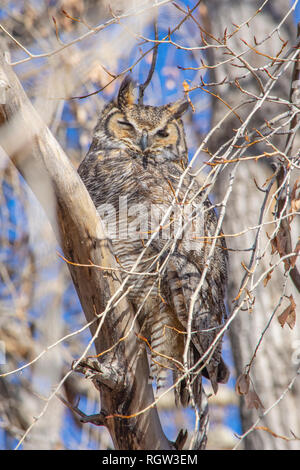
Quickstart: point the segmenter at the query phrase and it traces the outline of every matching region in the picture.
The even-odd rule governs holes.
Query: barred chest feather
[[[81,164],[78,171],[98,211],[113,246],[115,257],[120,266],[120,273],[124,280],[132,268],[134,272],[127,284],[129,294],[141,327],[141,332],[148,340],[151,347],[153,374],[158,382],[165,372],[171,370],[174,377],[176,403],[189,404],[191,388],[196,404],[201,405],[201,374],[209,378],[215,392],[218,382],[226,382],[228,375],[227,369],[221,358],[221,340],[218,341],[203,372],[199,360],[219,333],[225,314],[224,298],[227,278],[227,259],[226,244],[220,233],[216,233],[217,218],[213,208],[196,180],[188,174],[182,180],[182,175],[187,162],[187,152],[183,123],[181,117],[188,107],[188,101],[182,100],[157,107],[135,104],[132,82],[126,78],[121,85],[117,99],[110,102],[103,110],[95,130],[90,150]],[[191,387],[187,387],[187,379],[182,377],[182,365],[188,321],[191,321],[192,334],[188,350],[187,365],[191,370]],[[212,254],[211,248],[214,237],[219,237]],[[179,181],[182,187],[177,192]],[[180,376],[183,380],[177,381]]]

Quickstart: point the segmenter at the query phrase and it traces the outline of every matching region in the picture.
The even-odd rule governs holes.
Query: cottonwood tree
[[[224,230],[229,234],[238,234],[246,228],[258,227],[230,239],[230,248],[237,250],[231,258],[231,269],[229,287],[229,305],[233,303],[241,288],[245,289],[248,306],[231,325],[230,335],[235,364],[239,375],[246,373],[264,406],[263,413],[277,401],[295,377],[299,363],[292,359],[297,345],[298,334],[296,326],[293,333],[286,324],[283,329],[276,318],[289,307],[295,316],[293,300],[299,299],[299,273],[292,262],[284,261],[276,267],[279,259],[295,249],[299,235],[299,221],[290,224],[289,214],[292,205],[295,210],[299,197],[298,189],[299,177],[299,78],[299,57],[296,53],[293,60],[289,61],[288,49],[293,54],[299,46],[299,39],[292,15],[284,1],[259,3],[254,1],[243,4],[239,2],[213,2],[209,2],[206,16],[210,33],[219,38],[234,23],[241,25],[231,37],[229,31],[225,51],[229,60],[224,65],[218,66],[226,58],[220,49],[213,49],[209,65],[217,65],[211,71],[211,82],[224,84],[208,88],[224,100],[213,98],[213,111],[212,126],[216,126],[230,107],[233,111],[214,134],[210,151],[215,152],[221,148],[220,158],[229,147],[227,142],[236,137],[242,124],[245,136],[236,140],[236,150],[231,153],[232,159],[240,158],[233,186],[232,202],[227,207]],[[256,407],[248,405],[247,400],[241,394],[241,413],[244,432],[252,431],[245,439],[245,447],[251,449],[280,449],[299,448],[299,442],[293,440],[292,430],[299,436],[299,415],[297,411],[297,398],[299,394],[299,379],[293,383],[292,391],[264,417],[259,421]],[[233,169],[229,164],[220,176],[218,192],[222,192],[222,182]],[[275,439],[270,431],[288,437]],[[246,275],[243,287],[238,283]],[[265,272],[262,282],[258,282]],[[213,17],[215,9],[219,12]]]
[[[124,4],[120,2],[70,1],[64,1],[62,10],[35,9],[30,2],[3,20],[0,86],[2,206],[7,205],[7,222],[11,199],[26,201],[28,218],[14,205],[14,214],[19,223],[3,226],[3,243],[10,254],[2,264],[1,340],[6,346],[7,364],[1,378],[1,406],[6,433],[26,448],[56,448],[62,445],[59,436],[65,405],[71,409],[78,425],[89,422],[94,436],[101,435],[99,425],[108,429],[114,447],[120,449],[175,449],[194,445],[182,430],[174,443],[165,436],[157,409],[165,397],[155,400],[149,376],[146,348],[141,346],[134,314],[119,274],[120,267],[104,234],[101,221],[75,169],[84,153],[106,92],[113,92],[118,79],[129,71],[137,74],[141,63],[148,66],[143,78],[145,98],[155,104],[160,104],[157,58],[165,61],[164,74],[166,87],[178,94],[186,94],[192,109],[186,123],[193,172],[213,200],[224,227],[231,265],[228,294],[228,319],[222,331],[228,331],[232,347],[243,431],[234,445],[254,449],[299,448],[300,420],[296,405],[299,392],[296,315],[299,287],[297,224],[299,212],[299,63],[297,30],[292,17],[297,1],[290,9],[284,1],[210,2],[171,3],[167,1]],[[68,282],[67,265],[83,309],[85,321],[70,331],[63,318],[64,296]],[[49,225],[36,221],[45,219],[30,192],[17,177],[14,167],[18,169],[43,207],[61,248],[59,268],[49,277],[50,266],[57,257],[54,237],[40,246],[40,238],[49,238]],[[76,403],[76,395],[100,394],[101,414],[97,409],[86,415]],[[64,101],[79,130],[80,139],[75,150],[68,138],[69,123],[64,119]],[[199,447],[203,448],[208,430],[208,409],[204,407],[196,417],[196,424],[203,436]],[[43,316],[30,313],[44,290],[52,294]],[[211,130],[199,126],[199,111],[212,105]],[[17,391],[9,377],[17,377],[21,384]],[[103,436],[101,448],[111,445]],[[175,413],[181,429],[183,416]],[[216,397],[208,396],[208,405],[213,404]],[[78,338],[89,330],[84,342]],[[74,370],[91,380],[82,380]],[[43,266],[47,272],[47,281],[43,279]],[[31,53],[38,46],[39,54]],[[19,75],[26,94],[15,73]]]

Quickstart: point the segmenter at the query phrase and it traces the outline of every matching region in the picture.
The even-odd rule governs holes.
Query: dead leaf
[[[252,389],[250,391],[250,378],[249,374],[241,374],[238,378],[236,382],[235,389],[236,393],[245,397],[245,402],[248,409],[264,409],[264,407],[261,402],[256,392]]]
[[[193,112],[195,112],[195,109],[193,104],[189,96],[189,94],[190,88],[188,83],[185,79],[182,84],[184,89],[185,94],[189,103],[191,107]]]
[[[286,322],[290,328],[291,329],[293,329],[295,325],[296,319],[296,305],[295,303],[292,295],[289,296],[290,304],[278,317],[278,320],[282,328],[283,328]]]
[[[188,93],[189,91],[189,85],[187,81],[185,79],[182,84],[185,92]]]
[[[245,397],[246,405],[248,409],[252,409],[254,408],[258,410],[259,409],[264,409],[264,407],[261,402],[257,394],[254,390],[250,390],[246,395]]]
[[[273,268],[270,272],[268,272],[267,276],[265,278],[263,283],[264,287],[266,287],[272,276],[272,274],[274,270]]]
[[[276,236],[271,240],[272,252],[273,255],[277,251],[281,257],[285,256],[288,252],[287,245],[288,247],[288,239],[289,241],[288,235],[284,229],[284,228],[280,227],[278,231]],[[290,267],[290,264],[289,259],[285,259],[283,260],[285,267],[286,272]]]
[[[300,236],[298,240],[298,241],[294,250],[293,250],[296,254],[290,258],[290,263],[292,267],[295,267],[296,261],[297,261],[298,253],[300,253]]]
[[[291,193],[291,210],[292,212],[296,212],[300,210],[300,179],[297,179],[295,182],[294,186]]]
[[[237,378],[235,386],[235,390],[238,395],[245,395],[249,392],[250,382],[250,378],[248,374],[242,374]]]

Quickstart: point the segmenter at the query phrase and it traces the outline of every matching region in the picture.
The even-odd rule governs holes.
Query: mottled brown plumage
[[[131,289],[128,295],[136,311],[141,333],[151,350],[153,374],[159,384],[166,370],[172,369],[174,381],[182,377],[184,369],[183,358],[186,341],[191,298],[194,292],[199,289],[191,315],[190,328],[191,332],[186,366],[193,369],[175,388],[176,402],[186,406],[190,401],[190,389],[197,405],[201,403],[201,374],[209,378],[215,392],[218,382],[227,382],[228,370],[221,357],[221,341],[218,342],[205,367],[199,372],[203,364],[197,363],[219,332],[225,316],[224,298],[227,278],[227,256],[224,238],[218,239],[200,289],[197,288],[208,259],[212,237],[216,235],[217,218],[214,211],[199,184],[188,172],[182,180],[182,175],[187,165],[187,151],[183,125],[181,117],[189,105],[184,99],[168,105],[156,107],[135,104],[133,82],[127,78],[121,85],[117,100],[109,103],[104,109],[95,130],[90,149],[78,170],[106,226],[112,241],[115,254],[121,266],[129,271],[136,262],[141,253],[145,252],[134,272],[145,273],[132,275],[128,283]],[[197,228],[186,235],[187,229],[177,238],[175,234],[179,226],[179,214],[188,209],[197,222]],[[147,243],[173,202],[175,207],[158,234],[145,249]],[[181,178],[181,188],[175,196]]]

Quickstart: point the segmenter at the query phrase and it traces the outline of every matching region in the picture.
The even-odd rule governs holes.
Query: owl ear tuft
[[[168,104],[168,108],[172,115],[177,119],[181,117],[187,110],[189,106],[189,102],[185,98],[181,98],[183,99],[177,100],[176,102]]]
[[[132,79],[130,75],[127,75],[121,83],[118,95],[118,106],[119,106],[121,110],[134,104],[136,98],[135,93],[136,84],[135,83]]]

